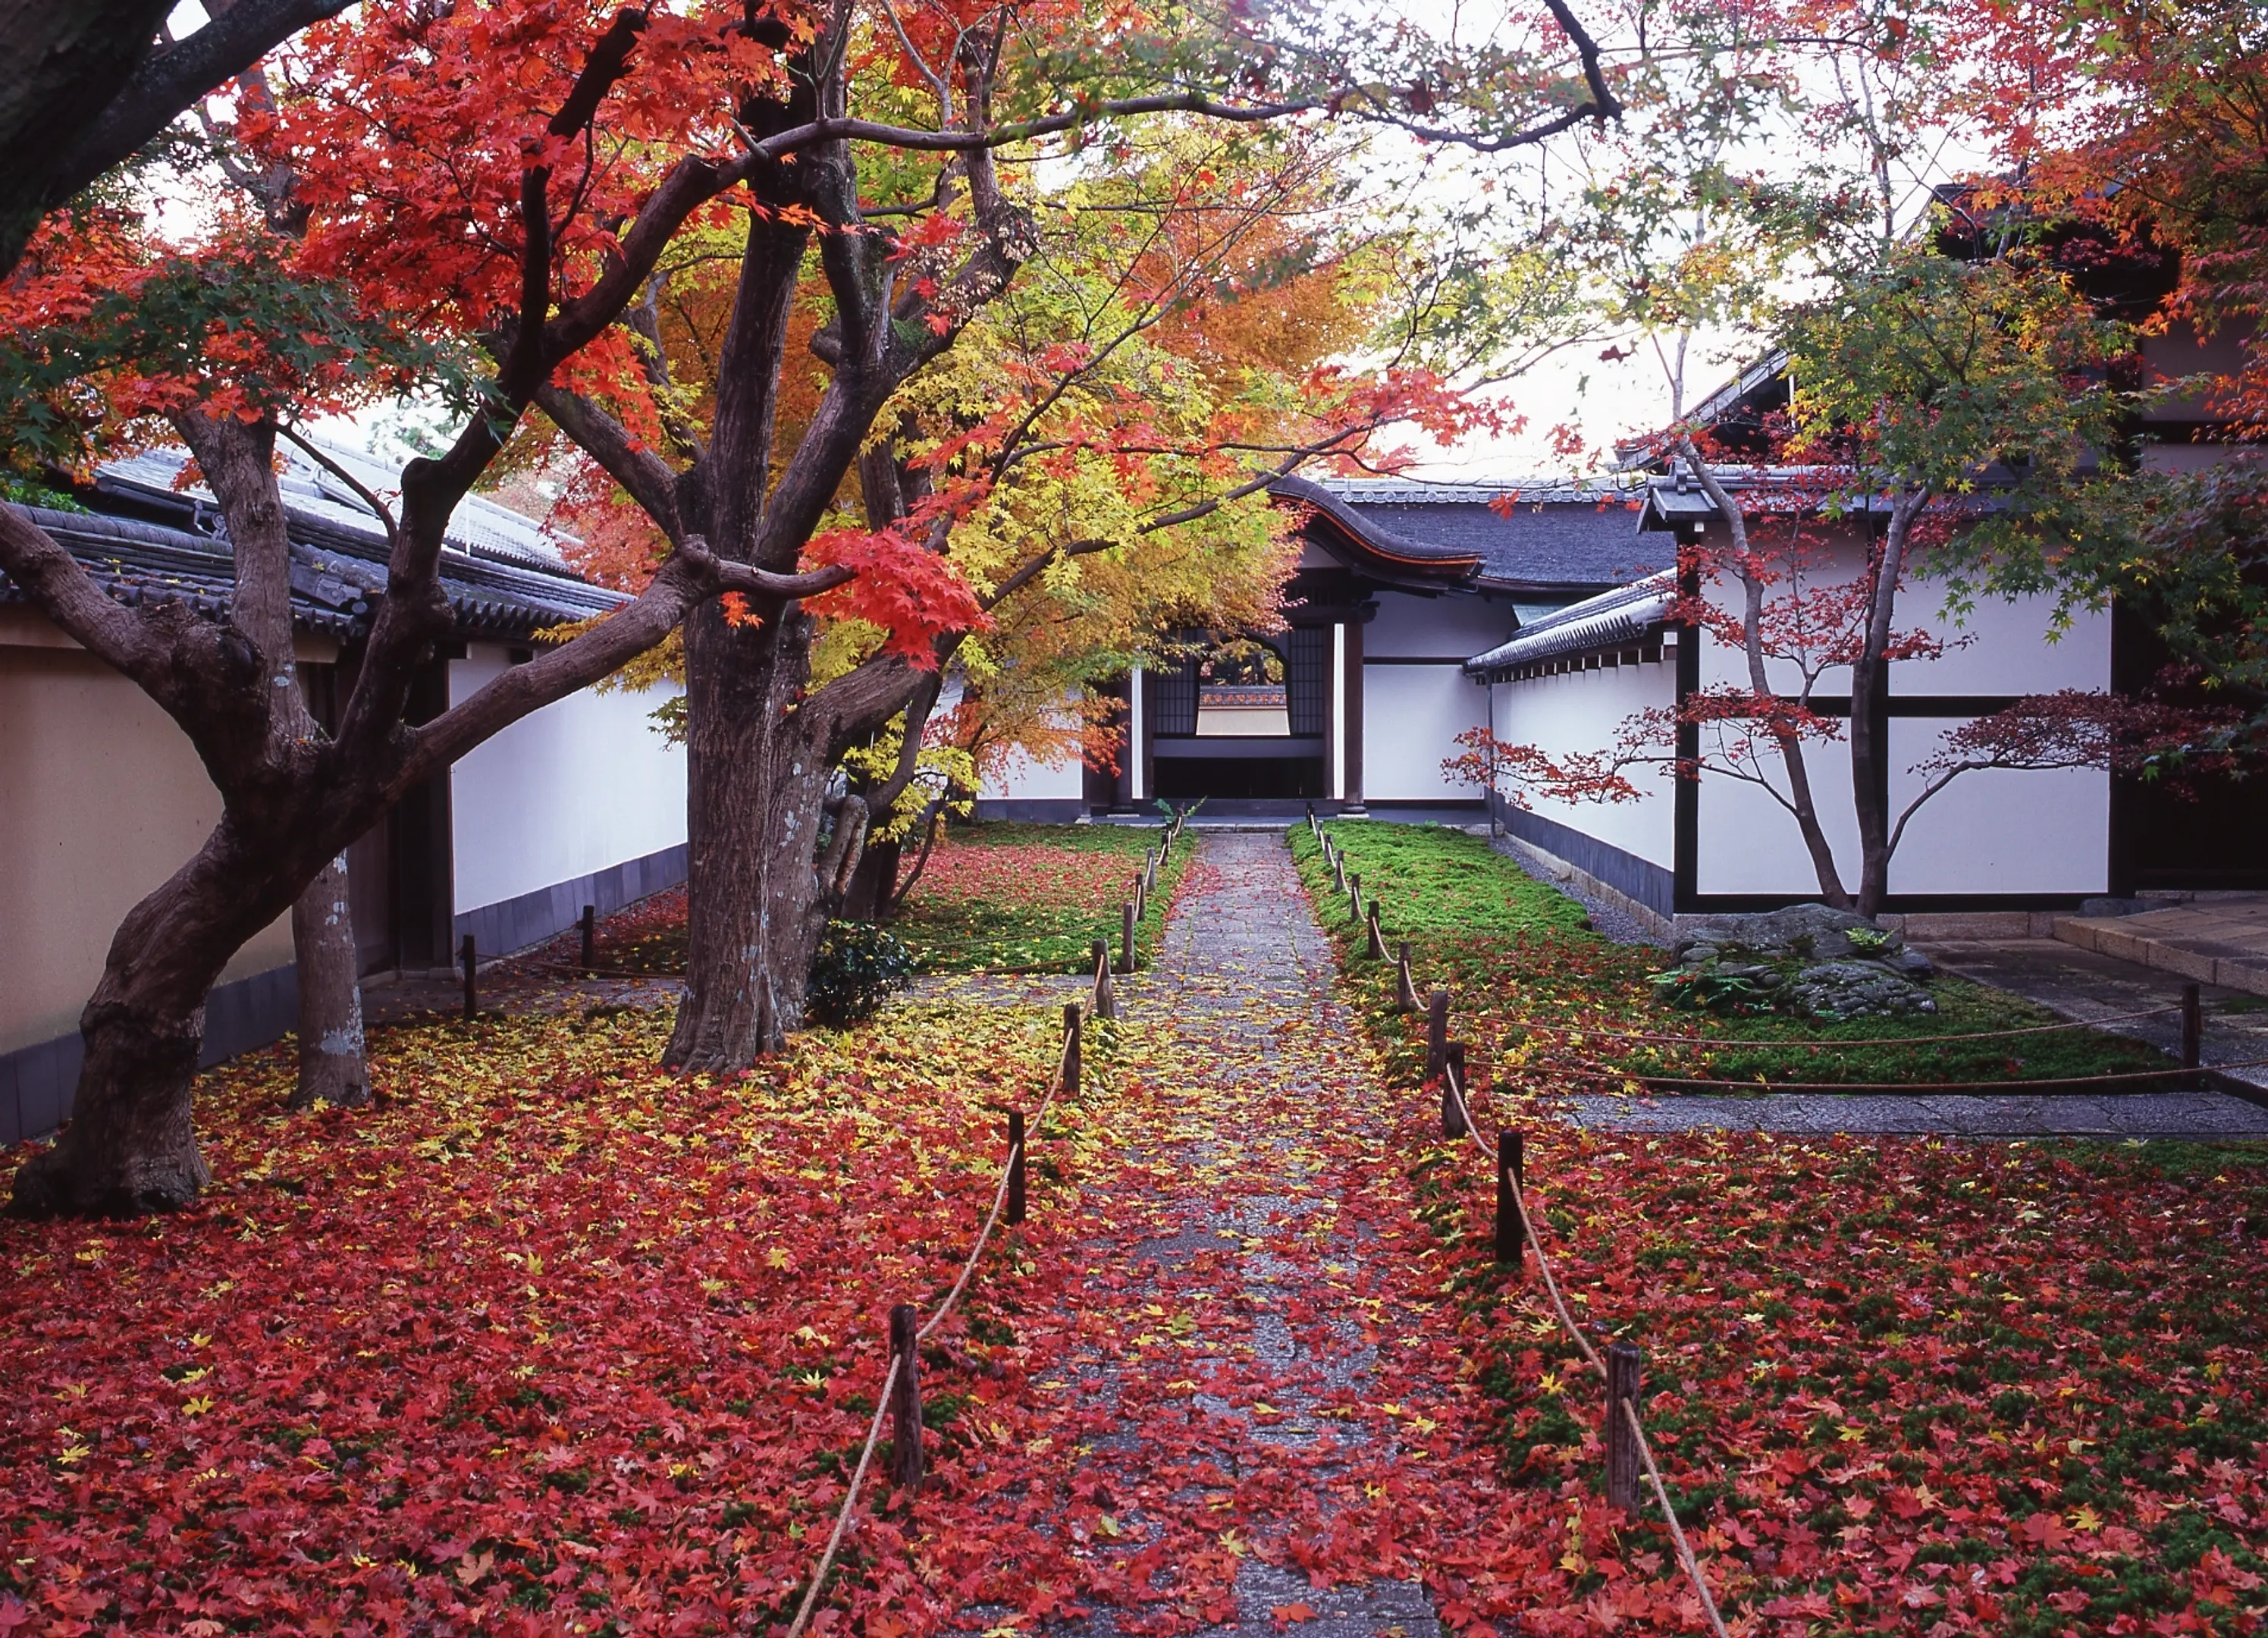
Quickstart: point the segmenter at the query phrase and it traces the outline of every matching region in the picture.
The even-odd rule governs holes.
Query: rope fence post
[[[1364,903],[1361,888],[1361,875],[1357,873],[1349,875],[1349,910],[1350,920],[1359,926],[1364,919]]]
[[[1441,1120],[1443,1138],[1451,1139],[1465,1136],[1469,1130],[1465,1110],[1465,1044],[1453,1041],[1446,1044],[1444,1073],[1441,1077]]]
[[[1521,1227],[1521,1197],[1524,1195],[1524,1135],[1514,1129],[1499,1130],[1497,1149],[1497,1195],[1495,1236],[1495,1262],[1524,1276],[1525,1238]]]
[[[1094,1015],[1098,1019],[1115,1020],[1116,1015],[1114,992],[1111,981],[1108,941],[1104,939],[1096,939],[1092,943],[1091,955],[1094,966],[1091,1003]]]
[[[1381,961],[1388,958],[1388,951],[1383,939],[1378,900],[1374,896],[1369,905],[1367,922],[1367,943],[1366,953],[1369,957]]]
[[[1447,1060],[1449,998],[1446,989],[1436,987],[1431,993],[1428,1005],[1427,1048],[1425,1081],[1438,1080],[1443,1074]]]
[[[1118,971],[1130,975],[1136,971],[1137,947],[1138,907],[1130,901],[1122,904],[1122,949]]]
[[[1009,1148],[1006,1203],[1003,1221],[1011,1225],[1022,1224],[1027,1217],[1025,1159],[1026,1140],[1025,1115],[1020,1110],[1010,1110],[1007,1118]]]
[[[1631,1518],[1639,1513],[1638,1480],[1640,1465],[1634,1417],[1624,1417],[1621,1407],[1626,1403],[1635,1411],[1642,1386],[1642,1354],[1635,1345],[1616,1341],[1607,1348],[1605,1490],[1607,1502]]]
[[[898,1304],[890,1309],[888,1321],[890,1346],[896,1365],[891,1395],[891,1457],[888,1472],[891,1482],[901,1489],[918,1490],[924,1477],[923,1422],[918,1381],[917,1314],[913,1304]]]
[[[595,967],[595,905],[586,904],[583,908],[579,924],[581,967],[587,976]]]
[[[1081,1084],[1083,1074],[1083,1044],[1081,1012],[1077,1001],[1066,1001],[1063,1010],[1064,1042],[1061,1085],[1064,1091],[1076,1094]]]
[[[2183,985],[2181,1000],[2181,1062],[2183,1068],[2192,1069],[2199,1067],[2201,1062],[2202,1034],[2201,990],[2199,984],[2191,983]]]
[[[1419,1011],[1420,1004],[1414,988],[1410,963],[1410,946],[1408,941],[1402,941],[1398,946],[1395,1010],[1403,1015]]]
[[[476,946],[474,935],[468,932],[463,938],[460,950],[463,991],[463,1017],[468,1022],[477,1018],[478,1010]]]

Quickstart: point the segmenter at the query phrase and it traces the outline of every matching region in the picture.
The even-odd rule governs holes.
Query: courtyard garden
[[[740,1074],[673,1077],[656,1067],[669,1015],[552,987],[538,1011],[414,1018],[376,1032],[377,1106],[289,1115],[290,1052],[271,1048],[204,1074],[197,1107],[215,1184],[191,1209],[134,1223],[0,1223],[0,1310],[15,1391],[0,1411],[0,1630],[44,1634],[784,1632],[792,1625],[874,1426],[892,1303],[939,1304],[998,1197],[1005,1110],[1038,1109],[1060,1045],[1058,1008],[909,996]],[[918,1492],[890,1485],[883,1438],[808,1631],[880,1634],[1071,1630],[1098,1609],[1129,1633],[1189,1633],[1249,1608],[1283,1632],[1405,1584],[1455,1634],[1704,1631],[1705,1619],[1651,1501],[1625,1518],[1602,1492],[1602,1398],[1535,1273],[1495,1265],[1488,1165],[1442,1137],[1412,1023],[1353,940],[1305,835],[1187,838],[1174,951],[1153,956],[1118,1022],[1089,1022],[1083,1074],[1033,1128],[1027,1221],[998,1227],[950,1316],[919,1348],[928,1474]],[[1453,988],[1481,1126],[1525,1130],[1530,1208],[1571,1311],[1591,1339],[1643,1347],[1642,1413],[1673,1503],[1731,1631],[1758,1634],[2252,1633],[2268,1600],[2268,1420],[2254,1270],[2268,1213],[2268,1154],[2258,1147],[1641,1133],[1579,1128],[1559,1118],[1572,1052],[1489,1043],[1533,1022],[1813,1041],[1849,1028],[1675,1014],[1653,1002],[1648,956],[1587,931],[1582,909],[1459,833],[1335,826],[1426,986]],[[1078,896],[1036,910],[1026,883],[1125,868],[1089,831],[1027,830],[956,879],[966,926],[1047,928]],[[2029,1019],[2014,1002],[1940,983],[1948,1005],[1917,1029]],[[2125,1045],[2082,1037],[2052,1066],[2131,1062]],[[626,911],[605,937],[640,940],[667,905]],[[1303,941],[1336,940],[1343,970],[1304,967]],[[1298,871],[1322,924],[1303,933]]]

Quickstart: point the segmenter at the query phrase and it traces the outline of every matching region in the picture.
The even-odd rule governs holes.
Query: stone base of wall
[[[584,905],[593,905],[602,919],[624,906],[685,882],[689,860],[688,845],[681,845],[521,896],[457,914],[453,919],[453,943],[459,947],[467,933],[475,937],[476,954],[483,960],[519,951],[544,942],[578,924]]]
[[[1652,935],[1666,941],[1672,936],[1674,919],[1594,875],[1521,837],[1507,835],[1502,841],[1521,866],[1538,876],[1602,901],[1625,914]]]
[[[578,924],[584,904],[594,904],[601,916],[683,882],[688,870],[688,848],[683,845],[455,917],[454,937],[471,933],[483,959],[538,945]],[[69,1115],[84,1054],[82,1038],[76,1032],[0,1055],[0,1148],[53,1132]],[[287,965],[217,986],[208,1000],[202,1065],[208,1066],[280,1038],[296,1026],[297,970]]]

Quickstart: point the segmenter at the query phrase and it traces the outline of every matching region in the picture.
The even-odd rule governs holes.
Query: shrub
[[[831,920],[822,936],[812,970],[806,998],[806,1014],[815,1022],[841,1026],[871,1018],[887,995],[906,986],[917,968],[914,955],[905,943],[877,925]]]

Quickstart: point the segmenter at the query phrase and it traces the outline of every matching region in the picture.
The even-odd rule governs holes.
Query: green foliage
[[[832,920],[821,938],[812,969],[806,996],[806,1015],[816,1022],[838,1026],[861,1022],[872,1016],[889,995],[908,985],[917,969],[914,953],[891,932],[873,924]]]
[[[2010,480],[1986,516],[1941,540],[1937,557],[1964,563],[1995,555],[2042,564],[2088,526],[2080,476],[2112,439],[2132,402],[2110,384],[2107,368],[2131,340],[2124,328],[2099,320],[2062,275],[2017,255],[1970,262],[1914,248],[1798,314],[1786,339],[1798,431],[1809,453],[1852,468],[1857,494],[1889,488],[1952,498],[1976,491],[1992,467]]]
[[[0,499],[13,504],[69,513],[85,513],[89,510],[69,494],[54,489],[34,479],[17,476],[0,469]]]
[[[1672,1032],[1708,1035],[1706,1047],[1623,1043],[1583,1030],[1662,1030],[1650,982],[1662,955],[1657,948],[1616,945],[1591,931],[1583,907],[1492,850],[1484,838],[1435,827],[1336,821],[1327,827],[1381,910],[1388,942],[1410,940],[1418,989],[1448,987],[1480,1081],[1492,1075],[1534,1077],[1534,1089],[1559,1093],[1574,1084],[1609,1088],[1631,1074],[1705,1077],[1734,1082],[1786,1081],[1863,1083],[2047,1079],[2164,1067],[2164,1058],[2138,1041],[2082,1029],[1982,1041],[1934,1041],[1939,1037],[2059,1022],[2052,1013],[2017,997],[1948,976],[1932,985],[1939,1013],[1893,1020],[1872,1018],[1830,1023],[1769,1012],[1722,1016],[1712,1010],[1681,1015]],[[1392,966],[1351,956],[1361,941],[1331,890],[1319,846],[1301,826],[1293,830],[1293,850],[1326,924],[1350,953],[1348,974],[1399,1073],[1415,1077],[1423,1037],[1393,1012]],[[1910,1040],[1919,1045],[1842,1046],[1839,1042]],[[1569,1073],[1580,1062],[1601,1066],[1588,1079]],[[1531,1021],[1556,1027],[1533,1035],[1519,1026]]]

